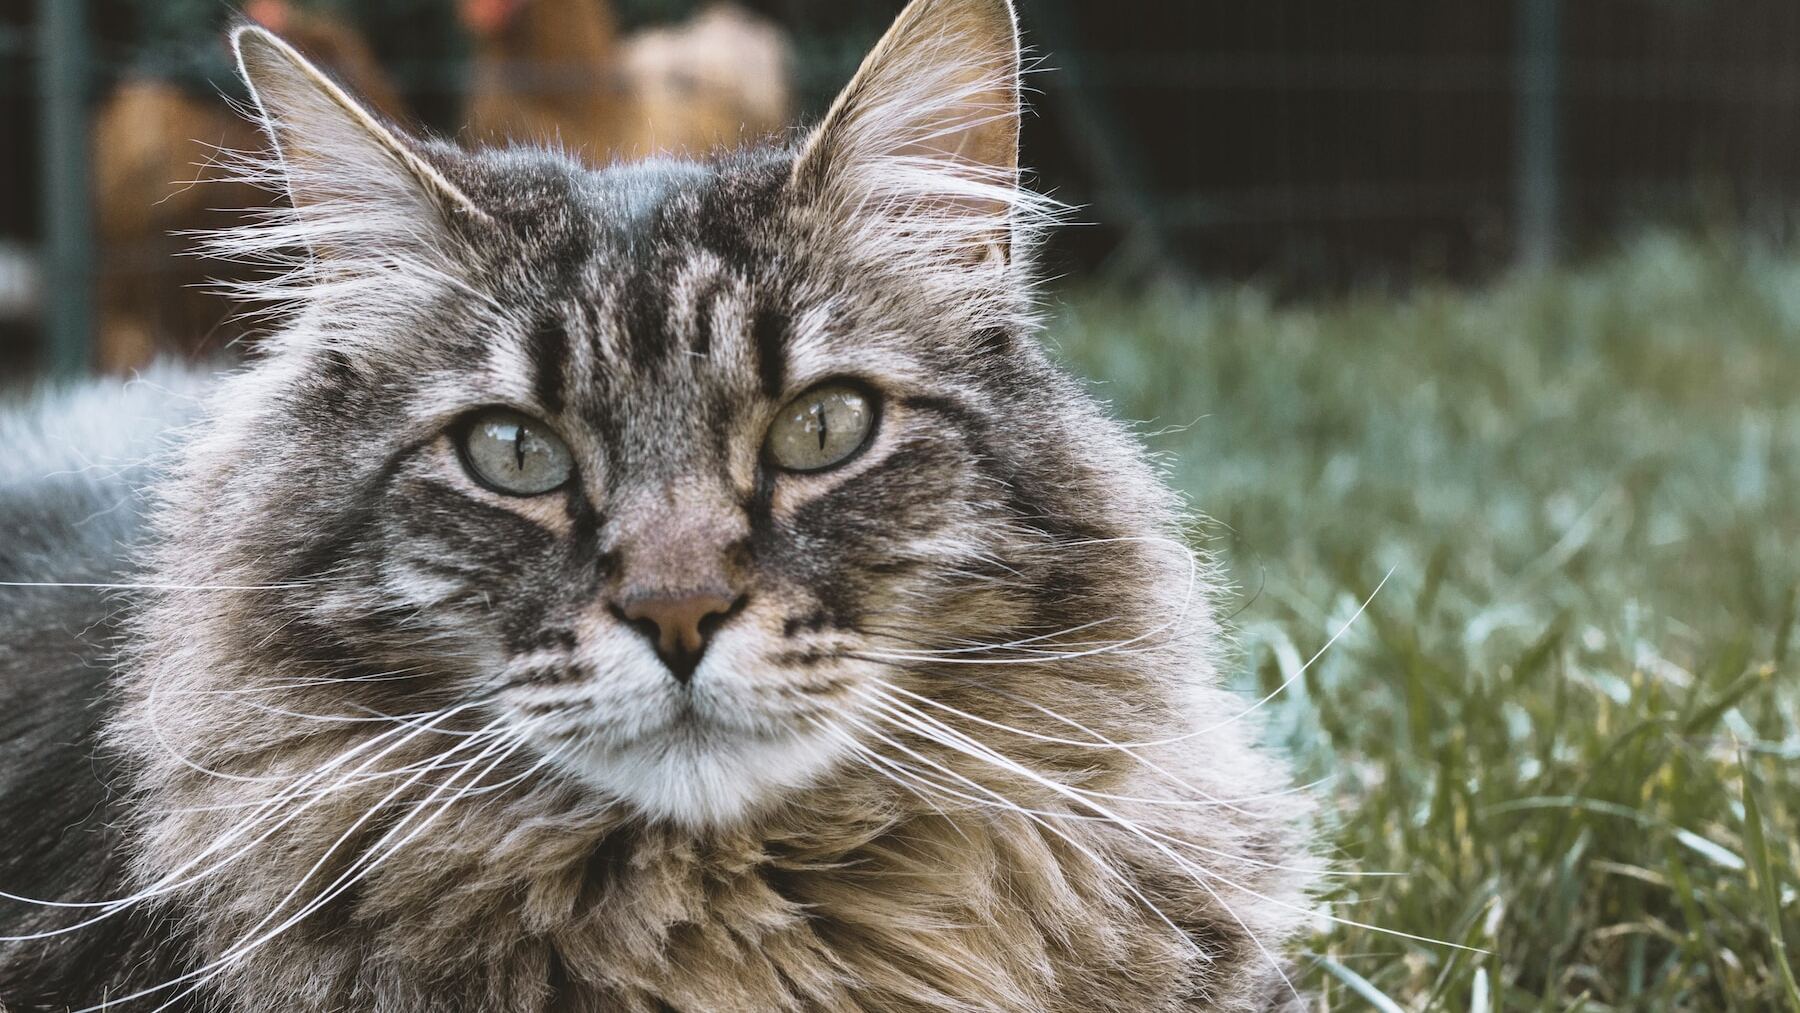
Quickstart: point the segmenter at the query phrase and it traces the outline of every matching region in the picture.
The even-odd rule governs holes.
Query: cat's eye
[[[841,464],[853,457],[867,441],[875,422],[875,406],[871,395],[856,385],[833,381],[813,387],[783,407],[768,430],[765,447],[768,459],[779,468],[798,472],[817,471]]]
[[[536,496],[553,491],[567,483],[573,471],[572,457],[565,443],[545,424],[508,409],[490,408],[476,413],[462,425],[460,439],[460,450],[466,468],[478,482],[496,491],[516,496]]]

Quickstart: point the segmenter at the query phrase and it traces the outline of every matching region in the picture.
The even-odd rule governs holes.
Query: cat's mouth
[[[824,702],[759,699],[735,686],[714,686],[698,678],[689,686],[663,685],[649,692],[608,694],[548,709],[521,708],[523,730],[552,765],[607,799],[629,806],[646,818],[694,827],[728,826],[818,780],[837,764],[845,751],[844,736]]]
[[[729,824],[797,789],[817,782],[848,753],[851,739],[844,725],[856,673],[837,665],[798,663],[760,649],[747,625],[719,636],[687,679],[676,678],[625,629],[589,643],[586,655],[546,662],[525,658],[514,663],[519,675],[501,696],[518,729],[550,764],[607,799],[624,803],[648,818],[695,826]],[[539,668],[552,668],[556,678],[537,677]]]
[[[731,742],[735,741],[775,743],[791,739],[805,728],[787,715],[765,715],[744,708],[726,709],[697,696],[683,688],[675,697],[671,713],[661,727],[640,729],[633,739],[616,743],[614,748],[631,748],[674,738],[705,742]]]
[[[698,827],[714,827],[739,821],[788,793],[814,782],[836,763],[840,749],[837,738],[817,724],[796,722],[783,726],[768,722],[724,720],[689,701],[678,707],[660,728],[641,729],[629,738],[594,738],[557,751],[556,762],[580,781],[634,809],[647,818]]]

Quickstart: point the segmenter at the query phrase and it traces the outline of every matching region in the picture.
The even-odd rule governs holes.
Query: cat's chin
[[[838,763],[843,751],[835,739],[822,731],[799,730],[777,735],[758,734],[695,721],[683,721],[644,739],[624,745],[597,745],[561,755],[557,762],[579,780],[603,794],[635,809],[644,818],[699,829],[715,829],[741,823],[786,795],[817,782]]]

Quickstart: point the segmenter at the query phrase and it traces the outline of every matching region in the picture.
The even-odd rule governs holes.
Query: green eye
[[[767,456],[777,466],[790,471],[816,471],[842,464],[863,447],[873,427],[875,408],[872,398],[860,388],[842,382],[826,382],[807,391],[783,407],[768,430],[765,447]]]
[[[565,443],[546,425],[516,412],[496,408],[479,411],[461,428],[460,451],[466,468],[479,483],[498,492],[520,496],[536,496],[555,490],[566,484],[573,470],[572,457]]]

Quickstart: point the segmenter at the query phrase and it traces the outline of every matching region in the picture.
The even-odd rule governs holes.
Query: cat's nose
[[[687,593],[653,593],[632,595],[617,606],[618,614],[653,642],[659,656],[677,681],[686,685],[700,661],[711,635],[742,604],[743,596],[720,591],[703,591]]]

